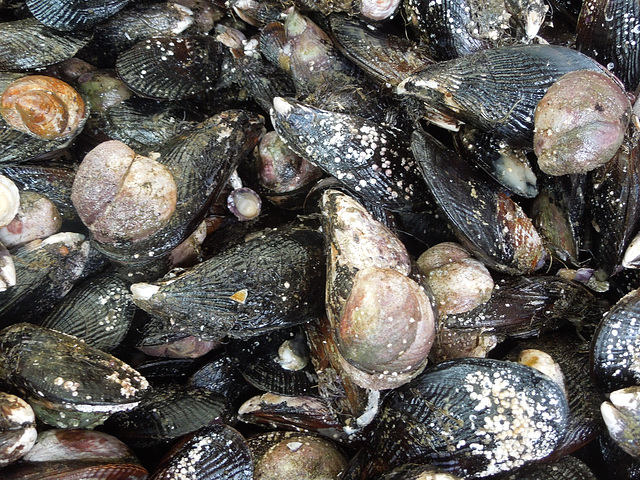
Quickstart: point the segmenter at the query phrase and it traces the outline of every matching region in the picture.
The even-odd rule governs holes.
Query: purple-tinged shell
[[[537,105],[535,112],[534,151],[537,155],[539,168],[548,175],[560,175],[584,173],[606,164],[614,155],[622,144],[631,115],[631,105],[623,88],[611,76],[593,71],[581,70],[565,74],[554,83]]]
[[[177,187],[171,171],[166,166],[151,158],[139,155],[123,143],[115,140],[102,143],[88,153],[78,169],[72,189],[72,200],[83,222],[91,231],[96,240],[105,243],[136,242],[147,238],[164,227],[174,213],[177,202]]]

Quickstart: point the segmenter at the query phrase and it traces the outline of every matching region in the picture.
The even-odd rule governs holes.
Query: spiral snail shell
[[[18,130],[46,140],[60,139],[72,136],[82,128],[88,115],[88,109],[84,101],[75,89],[68,84],[56,78],[40,75],[29,75],[12,82],[5,90],[0,98],[0,112],[5,121],[11,126]]]

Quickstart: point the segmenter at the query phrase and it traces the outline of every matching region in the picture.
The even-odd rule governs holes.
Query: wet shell
[[[461,244],[490,268],[512,274],[532,273],[543,265],[547,255],[541,238],[530,220],[518,204],[502,192],[497,185],[493,184],[455,153],[424,132],[417,130],[412,134],[412,149],[421,168],[424,180],[453,229]]]
[[[3,175],[0,175],[0,228],[4,227],[12,221],[18,212],[20,205],[20,193],[14,182],[9,178]]]
[[[638,435],[640,427],[638,416],[640,405],[640,387],[634,386],[612,392],[609,396],[610,402],[604,402],[601,406],[601,412],[610,435],[623,450],[634,457],[640,457],[640,444]]]
[[[95,276],[85,282],[70,292],[39,325],[51,329],[81,338],[88,345],[108,352],[114,350],[123,340],[129,329],[135,313],[135,306],[130,297],[129,288],[130,284],[115,273],[111,272]]]
[[[504,480],[597,480],[594,472],[582,461],[575,457],[570,456],[566,456],[557,461],[539,465],[531,465],[518,470],[512,474],[500,478]]]
[[[311,434],[275,431],[249,438],[248,442],[255,459],[255,469],[254,476],[255,480],[267,480],[275,478],[286,480],[294,480],[302,477],[311,480],[336,480],[340,478],[340,474],[346,467],[346,460],[343,455],[331,441]]]
[[[515,276],[497,280],[490,299],[476,308],[466,313],[449,315],[442,319],[444,325],[452,329],[475,329],[493,332],[501,336],[525,337],[538,335],[546,330],[558,328],[567,321],[578,323],[589,313],[594,319],[601,313],[596,304],[596,298],[584,285],[557,277],[549,276]]]
[[[442,467],[465,478],[476,478],[510,470],[550,455],[562,439],[568,416],[567,401],[557,384],[543,374],[531,368],[510,362],[486,359],[461,359],[440,364],[418,377],[409,385],[399,388],[389,395],[381,412],[374,451],[393,466],[416,461]]]
[[[217,340],[226,335],[241,338],[246,338],[263,332],[306,322],[315,317],[319,309],[318,298],[311,292],[323,278],[320,238],[317,232],[307,228],[282,228],[272,231],[264,231],[242,244],[228,249],[204,262],[195,266],[176,278],[169,277],[156,283],[137,283],[131,287],[134,302],[144,310],[161,316],[170,322],[174,331],[192,334],[202,339]]]
[[[106,422],[103,428],[108,432],[135,448],[157,445],[178,438],[208,425],[222,421],[223,417],[227,412],[227,405],[225,399],[219,394],[203,388],[174,386],[174,387],[165,386],[153,391],[133,409],[112,415]]]
[[[151,480],[173,480],[180,477],[186,471],[198,472],[198,478],[210,480],[253,480],[254,465],[250,450],[243,436],[235,429],[226,425],[213,425],[199,431],[179,444],[167,455],[158,468],[151,476]]]
[[[40,421],[62,428],[77,427],[89,428],[101,423],[113,413],[134,408],[147,392],[149,385],[145,378],[125,363],[110,355],[86,345],[77,338],[30,324],[20,323],[0,330],[0,352],[2,356],[0,372],[4,380],[20,391],[24,392]]]
[[[432,65],[406,79],[398,85],[397,92],[414,96],[432,104],[435,108],[464,122],[505,139],[511,144],[528,146],[532,145],[535,108],[550,86],[565,73],[576,70],[605,71],[598,63],[586,56],[568,48],[554,45],[528,45],[513,47],[497,47]]]
[[[172,103],[134,97],[130,100],[114,105],[105,112],[98,126],[99,129],[111,138],[123,142],[136,151],[142,151],[160,145],[174,136],[187,130],[195,125],[189,112]]]
[[[209,207],[223,189],[236,166],[254,149],[264,131],[262,117],[244,110],[228,110],[211,117],[183,133],[174,136],[157,150],[157,161],[170,170],[177,187],[177,208],[166,225],[148,238],[137,242],[120,242],[116,244],[96,243],[96,247],[132,279],[144,279],[155,278],[167,272],[166,260],[170,252],[187,238],[199,226]],[[87,194],[91,194],[91,184],[89,182]]]
[[[8,124],[19,131],[33,135],[44,140],[59,140],[73,136],[81,131],[88,116],[89,110],[80,94],[68,84],[55,78],[41,75],[29,75],[13,82],[4,90],[0,99],[0,111],[3,117]]]
[[[534,150],[538,158],[538,165],[543,172],[549,175],[561,175],[587,172],[607,163],[615,154],[622,144],[631,114],[631,106],[622,86],[607,75],[591,71],[576,71],[565,74],[552,85],[536,107],[535,114]]]
[[[317,379],[309,358],[309,350],[306,337],[303,332],[289,329],[282,329],[260,336],[256,336],[246,340],[231,340],[227,345],[228,356],[247,381],[257,388],[268,392],[286,395],[300,395],[308,393],[317,383]]]
[[[640,40],[640,27],[638,23],[640,16],[640,4],[634,1],[618,0],[591,0],[584,3],[578,18],[576,43],[579,51],[597,60],[609,70],[622,80],[627,90],[634,92],[640,81],[640,49],[636,46]]]
[[[82,33],[63,33],[52,30],[33,18],[10,22],[0,23],[0,70],[26,70],[43,67],[57,63],[72,57],[88,43],[90,37]]]
[[[60,231],[62,220],[61,216],[53,202],[40,194],[28,191],[23,191],[20,196],[20,207],[14,219],[8,224],[4,228],[0,229],[0,242],[4,243],[8,248],[13,248],[37,239],[44,239]]]
[[[637,359],[640,351],[640,323],[638,319],[640,304],[640,290],[633,290],[617,302],[602,319],[592,341],[592,372],[597,386],[604,392],[608,392],[640,384],[640,364]]]
[[[210,37],[175,37],[157,37],[145,40],[135,45],[118,56],[116,67],[118,74],[129,88],[143,96],[155,98],[176,100],[190,97],[210,89],[217,78],[220,70],[221,56],[221,45]]]
[[[318,166],[336,178],[359,198],[381,204],[386,208],[396,211],[423,210],[427,199],[417,164],[410,152],[406,136],[403,132],[357,116],[330,112],[294,100],[276,97],[270,114],[276,131],[291,149],[313,164]]]
[[[34,17],[44,24],[57,30],[66,31],[80,30],[101,22],[110,16],[113,15],[126,6],[130,0],[27,0],[27,6]]]
[[[0,293],[0,326],[5,326],[15,323],[17,319],[29,319],[36,320],[51,309],[55,303],[67,294],[75,283],[80,279],[89,257],[89,243],[83,234],[63,232],[51,236],[43,240],[35,240],[12,251],[17,281],[14,287]]]
[[[177,187],[172,173],[166,166],[152,158],[139,155],[120,141],[109,141],[100,144],[86,155],[78,169],[72,189],[72,201],[83,222],[89,229],[96,240],[103,243],[115,243],[134,242],[146,239],[165,227],[175,210],[177,201]]]
[[[35,426],[35,415],[32,409],[27,402],[16,396],[4,392],[0,392],[0,466],[4,466],[14,462],[27,453],[34,445],[36,441],[37,433]]]

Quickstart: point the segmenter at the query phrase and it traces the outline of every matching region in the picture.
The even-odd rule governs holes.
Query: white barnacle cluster
[[[198,473],[198,463],[207,455],[213,441],[212,437],[209,436],[199,439],[191,445],[188,456],[179,456],[173,461],[175,462],[172,469],[172,473],[174,480],[185,480],[194,478]]]
[[[485,469],[478,476],[492,475],[503,471],[517,468],[528,462],[544,458],[552,452],[559,440],[554,424],[560,416],[556,411],[558,400],[553,398],[537,397],[527,390],[520,380],[504,369],[497,369],[489,373],[478,370],[467,374],[465,378],[465,388],[471,400],[476,403],[469,418],[474,438],[467,439],[468,455],[478,455],[486,458]]]

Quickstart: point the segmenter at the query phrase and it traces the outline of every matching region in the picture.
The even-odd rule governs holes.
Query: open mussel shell
[[[5,382],[24,394],[41,421],[61,428],[78,427],[87,428],[101,423],[113,413],[134,408],[147,392],[149,385],[145,378],[124,362],[106,353],[86,345],[75,337],[26,323],[18,323],[0,331],[0,352],[2,356],[0,373]]]
[[[72,57],[89,42],[90,35],[81,33],[68,33],[58,32],[47,27],[35,19],[29,18],[10,22],[0,23],[0,70],[19,71],[44,67],[55,64]]]
[[[487,178],[484,174],[467,163],[456,153],[446,147],[425,131],[415,130],[412,136],[412,149],[421,169],[424,180],[453,229],[461,244],[490,268],[511,274],[531,273],[541,267],[548,256],[540,236],[533,225],[520,206],[504,193],[500,187]]]
[[[87,28],[103,21],[116,13],[126,6],[129,0],[28,0],[26,3],[33,16],[43,24],[48,26],[57,30],[66,31],[82,30],[83,28]]]
[[[150,480],[173,480],[182,476],[186,472],[196,472],[198,480],[253,480],[254,463],[252,455],[245,439],[238,431],[228,425],[213,425],[202,429],[178,444],[167,455],[151,476]]]
[[[549,456],[560,443],[565,433],[569,411],[566,399],[560,387],[548,377],[532,368],[511,362],[497,360],[465,358],[441,363],[418,377],[413,382],[390,393],[381,409],[372,450],[378,458],[392,467],[411,462],[429,463],[466,478],[475,478],[500,473]]]
[[[103,426],[105,430],[135,448],[157,445],[171,441],[213,423],[221,422],[226,417],[228,408],[225,398],[213,391],[197,387],[163,386],[163,388],[155,390],[151,393],[133,409],[112,415]]]
[[[142,41],[119,55],[116,64],[118,74],[130,89],[143,96],[162,99],[180,99],[187,98],[206,91],[214,84],[220,71],[222,54],[222,45],[214,40],[213,37],[202,36],[182,37],[173,36],[169,37],[156,37]]]
[[[606,314],[601,321],[592,340],[592,358],[591,363],[592,373],[597,386],[606,393],[623,388],[640,384],[640,367],[637,361],[637,353],[640,348],[640,323],[637,319],[640,307],[640,290],[636,289],[630,292],[616,303]]]
[[[317,433],[334,441],[343,442],[349,442],[348,436],[339,420],[327,403],[322,398],[309,396],[288,396],[265,393],[265,394],[252,397],[242,404],[238,410],[238,419],[243,422],[272,427],[276,426],[283,429]]]

